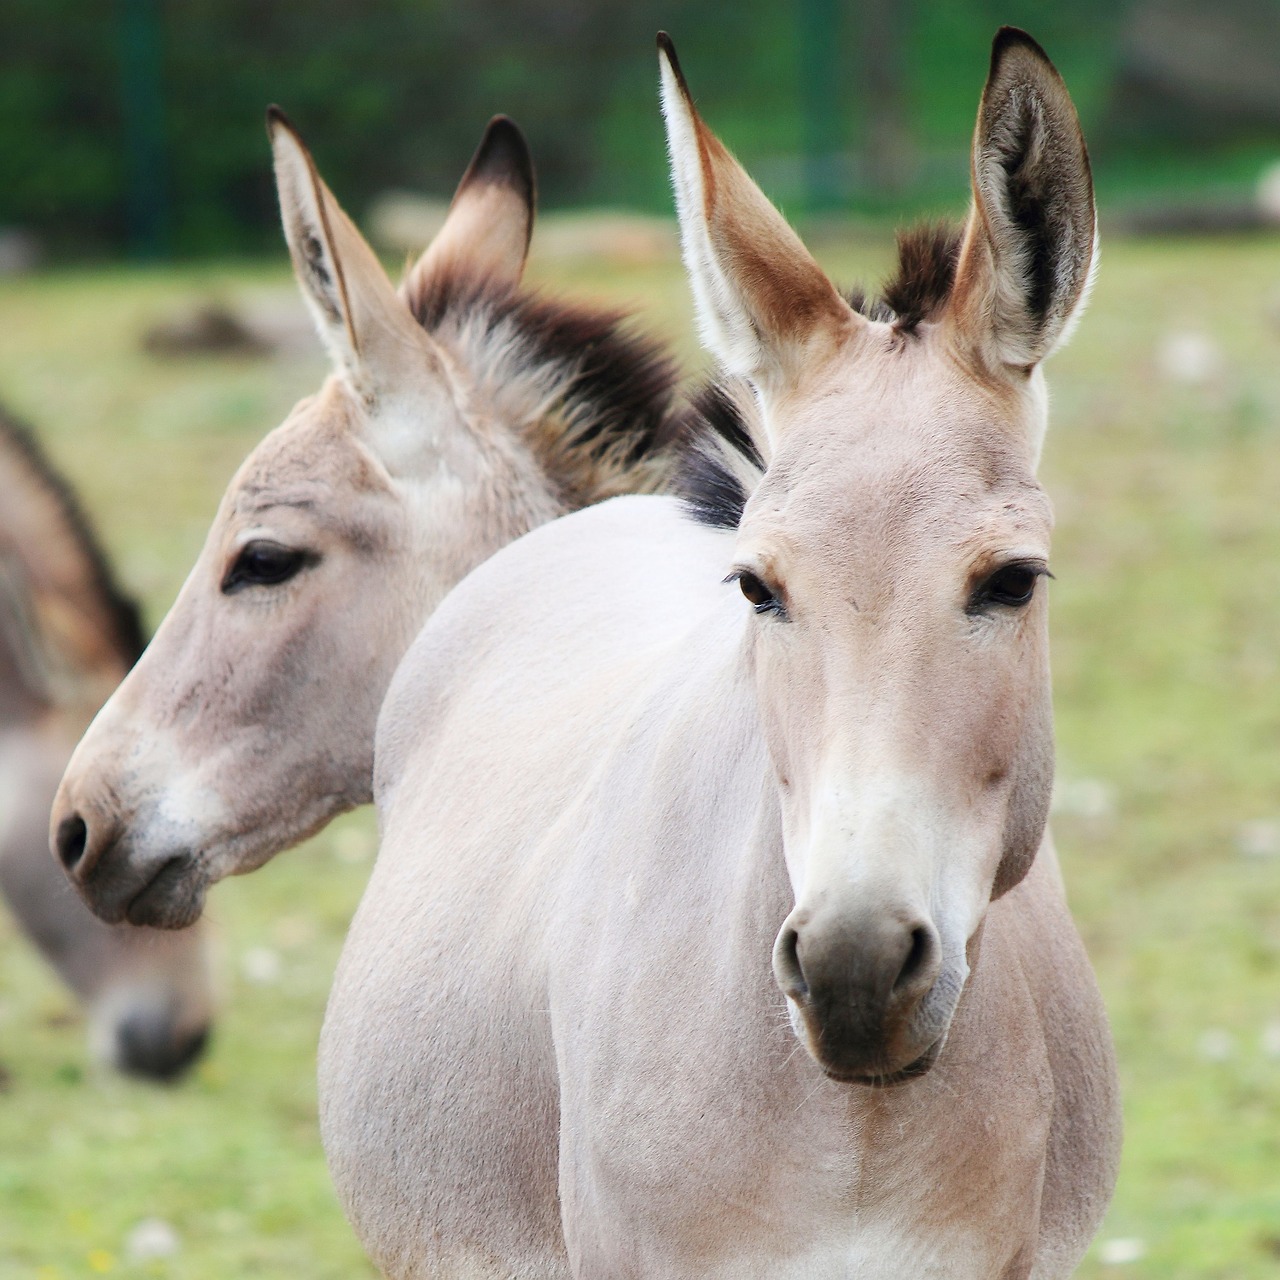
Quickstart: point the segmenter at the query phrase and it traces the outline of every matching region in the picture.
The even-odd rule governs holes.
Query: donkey
[[[298,135],[275,108],[268,118],[283,222],[298,281],[333,358],[333,375],[253,451],[230,484],[195,567],[144,656],[90,727],[67,769],[51,819],[55,852],[102,919],[181,928],[199,915],[208,885],[230,873],[248,871],[371,797],[376,716],[395,668],[420,626],[449,588],[494,551],[541,522],[620,493],[653,491],[668,483],[677,460],[676,367],[657,345],[632,333],[626,316],[546,298],[519,288],[535,214],[534,176],[525,140],[511,120],[494,118],[459,186],[444,226],[396,292],[371,250],[325,186]]]
[[[126,1072],[161,1079],[175,1078],[201,1054],[214,1008],[206,941],[200,928],[173,933],[102,924],[80,901],[47,851],[49,812],[58,783],[75,743],[94,712],[137,659],[144,642],[136,606],[121,591],[78,503],[26,429],[0,410],[0,890],[21,927],[89,1011],[91,1043],[97,1056]]]
[[[344,950],[320,1042],[321,1127],[338,1194],[371,1256],[390,1277],[1042,1278],[1069,1276],[1096,1228],[1114,1185],[1119,1131],[1114,1061],[1105,1017],[1045,833],[1053,758],[1046,616],[1050,507],[1034,475],[1047,415],[1041,361],[1063,340],[1082,307],[1094,255],[1095,218],[1087,157],[1074,109],[1058,73],[1028,35],[1006,28],[997,35],[973,144],[973,207],[962,233],[906,237],[884,303],[849,303],[697,114],[668,40],[660,36],[663,98],[684,250],[703,335],[737,389],[718,398],[692,481],[692,516],[674,497],[625,497],[536,530],[477,569],[440,607],[401,663],[379,721],[375,773],[383,846]]]

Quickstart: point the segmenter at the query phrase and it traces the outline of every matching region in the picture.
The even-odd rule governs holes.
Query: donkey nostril
[[[77,813],[62,820],[58,827],[56,838],[57,853],[62,864],[69,873],[74,871],[83,858],[87,843],[87,825]]]
[[[802,1000],[808,997],[809,990],[798,954],[798,934],[795,929],[787,927],[781,932],[775,947],[775,970],[784,992],[795,999]]]
[[[933,956],[934,948],[934,936],[932,930],[924,926],[918,926],[911,931],[910,946],[893,988],[896,993],[909,985],[928,968]]]

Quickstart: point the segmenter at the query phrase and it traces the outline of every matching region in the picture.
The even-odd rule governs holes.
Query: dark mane
[[[739,525],[743,510],[766,465],[761,431],[749,418],[750,397],[746,390],[712,382],[693,395],[680,420],[681,458],[673,485],[692,519],[711,527],[734,529]],[[855,310],[870,319],[892,324],[897,330],[908,333],[941,313],[952,292],[963,230],[943,224],[925,225],[897,234],[898,268],[884,287],[880,298],[871,299],[860,289],[853,289],[847,298]]]
[[[83,562],[86,577],[111,628],[110,643],[127,669],[133,666],[147,643],[137,603],[120,588],[103,549],[75,493],[46,456],[33,432],[0,407],[0,451],[14,459],[20,472],[25,472]],[[12,510],[14,503],[0,493],[0,502]],[[0,517],[0,543],[4,542],[5,522]]]
[[[594,309],[526,290],[500,287],[463,271],[446,271],[412,285],[406,300],[421,326],[447,344],[471,349],[468,366],[510,411],[568,507],[580,507],[619,493],[661,488],[671,474],[678,431],[672,408],[679,370],[660,344],[636,333],[626,312]]]
[[[681,422],[682,456],[673,487],[689,514],[696,522],[716,528],[737,529],[746,503],[766,465],[742,406],[740,395],[723,383],[711,382],[692,395]]]
[[[849,300],[853,308],[870,319],[892,323],[900,331],[911,332],[921,323],[935,318],[942,311],[952,292],[963,233],[960,227],[940,223],[926,224],[897,233],[898,263],[896,272],[883,287],[880,298],[870,300],[861,288],[850,291]]]

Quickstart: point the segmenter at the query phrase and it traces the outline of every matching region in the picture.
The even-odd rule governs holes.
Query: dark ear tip
[[[1007,53],[1015,49],[1022,49],[1052,65],[1046,53],[1039,43],[1024,30],[1013,26],[1006,25],[999,28],[993,40],[991,63],[993,71]]]
[[[269,137],[273,137],[277,129],[283,128],[297,138],[298,134],[296,129],[282,108],[275,104],[270,104],[266,111],[266,126]]]
[[[503,184],[518,190],[532,206],[535,193],[535,175],[531,153],[523,132],[510,117],[500,114],[491,118],[461,185],[465,185],[474,180]]]
[[[675,48],[674,43],[668,33],[664,31],[660,31],[657,36],[657,45],[660,55],[669,65],[683,94],[687,98],[691,97]]]

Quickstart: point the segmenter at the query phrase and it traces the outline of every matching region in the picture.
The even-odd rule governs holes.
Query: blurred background
[[[275,205],[262,111],[278,101],[303,132],[328,183],[395,268],[427,242],[489,116],[506,111],[527,131],[537,163],[543,209],[529,270],[538,286],[634,307],[640,323],[675,345],[692,377],[702,365],[675,243],[656,93],[655,30],[670,29],[705,117],[792,218],[836,280],[874,284],[892,263],[892,226],[918,216],[961,215],[967,199],[968,140],[996,26],[1026,26],[1059,66],[1078,105],[1095,165],[1105,249],[1091,308],[1074,341],[1048,369],[1055,402],[1042,473],[1058,510],[1052,626],[1060,759],[1054,823],[1072,902],[1112,1014],[1126,1095],[1127,1147],[1117,1199],[1080,1275],[1239,1280],[1280,1276],[1280,164],[1280,5],[1273,0],[898,0],[634,0],[292,0],[5,0],[0,7],[0,404],[33,426],[82,499],[150,627],[172,603],[235,466],[327,368],[292,286]],[[207,1056],[169,1088],[123,1079],[90,1060],[81,1011],[0,911],[0,1280],[58,1280],[84,1276],[317,1279],[372,1275],[330,1192],[315,1125],[314,1046],[336,955],[377,846],[367,811],[211,896],[222,1007]]]
[[[1244,216],[1280,132],[1280,7],[1269,0],[1078,0],[1063,6],[1028,0],[787,0],[632,0],[476,0],[317,0],[265,5],[255,0],[7,0],[0,12],[0,224],[33,237],[33,249],[59,261],[110,256],[207,256],[275,248],[275,208],[261,126],[261,106],[279,101],[312,138],[324,171],[361,216],[388,190],[449,193],[482,121],[499,109],[517,116],[536,147],[545,207],[603,205],[666,212],[665,158],[654,142],[652,34],[665,24],[679,39],[682,56],[701,69],[699,97],[755,174],[793,213],[883,213],[954,203],[965,165],[975,66],[982,66],[992,29],[1005,22],[1033,29],[1072,86],[1108,203],[1136,212],[1163,201],[1197,203],[1205,220]]]

